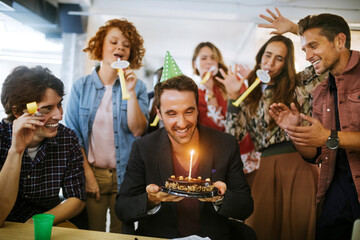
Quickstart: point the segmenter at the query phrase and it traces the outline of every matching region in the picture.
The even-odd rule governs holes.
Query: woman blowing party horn
[[[100,61],[100,66],[95,68],[92,73],[75,81],[70,94],[69,105],[67,106],[65,119],[67,126],[75,131],[79,139],[80,144],[83,150],[87,197],[86,206],[89,222],[89,228],[92,230],[105,231],[107,211],[110,210],[110,232],[121,232],[122,226],[114,211],[115,199],[123,179],[133,141],[144,133],[147,125],[148,111],[148,98],[145,84],[137,78],[133,70],[142,67],[142,61],[145,51],[142,38],[133,24],[124,19],[112,19],[105,23],[89,41],[84,51],[89,53],[91,59]]]
[[[309,112],[311,101],[308,91],[321,81],[316,78],[312,81],[304,82],[296,76],[294,60],[294,47],[290,39],[280,35],[276,35],[269,39],[260,49],[256,56],[256,64],[247,77],[250,86],[257,80],[256,72],[260,69],[267,72],[271,80],[267,83],[260,82],[260,86],[254,88],[250,94],[237,107],[232,104],[240,95],[240,89],[243,84],[231,75],[224,74],[222,82],[225,86],[229,97],[226,130],[240,140],[249,132],[256,151],[261,152],[260,166],[255,175],[251,188],[252,195],[254,200],[254,212],[246,221],[256,232],[258,239],[313,239],[315,228],[315,197],[318,174],[318,168],[304,161],[300,155],[293,147],[289,138],[285,132],[279,128],[269,114],[269,106],[275,102],[282,102],[289,106],[293,102],[305,112]]]

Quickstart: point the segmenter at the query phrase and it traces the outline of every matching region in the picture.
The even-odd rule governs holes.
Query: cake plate
[[[211,192],[203,193],[199,193],[189,192],[177,190],[172,189],[164,187],[161,187],[161,191],[170,194],[175,195],[180,197],[193,198],[211,198],[215,196],[218,196],[218,188],[214,187],[214,188]]]

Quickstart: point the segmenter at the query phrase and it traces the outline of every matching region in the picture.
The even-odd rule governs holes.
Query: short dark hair
[[[15,119],[14,113],[20,115],[21,115],[26,108],[26,104],[33,101],[40,102],[42,101],[45,95],[46,90],[49,88],[53,89],[60,97],[64,97],[64,85],[61,80],[54,76],[49,69],[44,67],[38,66],[31,68],[24,66],[18,66],[7,76],[2,86],[1,101],[7,115],[8,115],[7,120],[11,122]]]
[[[302,35],[306,30],[314,28],[319,28],[322,35],[326,37],[331,43],[339,33],[344,33],[346,36],[345,48],[350,49],[351,42],[351,38],[350,29],[346,21],[340,16],[332,14],[326,13],[325,14],[313,15],[309,15],[298,22],[299,30],[299,34]]]
[[[154,100],[156,108],[160,110],[160,99],[163,92],[168,89],[168,90],[189,91],[193,92],[195,95],[196,104],[198,107],[198,88],[195,82],[190,78],[184,75],[178,75],[180,76],[173,77],[165,81],[161,82],[157,84],[156,85],[154,89],[154,94],[155,98]]]

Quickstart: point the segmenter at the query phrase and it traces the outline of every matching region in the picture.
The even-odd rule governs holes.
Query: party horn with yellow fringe
[[[241,102],[252,92],[254,88],[260,84],[260,82],[267,83],[269,83],[271,79],[270,76],[267,71],[259,69],[256,72],[257,77],[251,86],[239,97],[236,101],[232,103],[234,106],[238,107]]]

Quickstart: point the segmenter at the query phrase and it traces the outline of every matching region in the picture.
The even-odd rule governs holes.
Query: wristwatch
[[[334,150],[338,148],[339,147],[339,143],[338,132],[337,130],[331,130],[331,134],[327,140],[326,143],[327,148]]]

